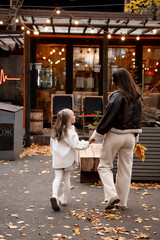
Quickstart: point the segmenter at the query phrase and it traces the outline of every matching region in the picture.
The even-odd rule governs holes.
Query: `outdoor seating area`
[[[82,113],[81,111],[83,122],[83,131],[85,131],[85,129],[89,124],[93,124],[93,121],[97,113],[98,113],[100,119],[102,117],[103,113],[103,97],[101,96],[82,96]]]
[[[51,97],[51,128],[53,125],[53,123],[55,119],[56,118],[59,111],[65,108],[68,108],[74,111],[74,104],[73,95],[71,94],[52,94]]]

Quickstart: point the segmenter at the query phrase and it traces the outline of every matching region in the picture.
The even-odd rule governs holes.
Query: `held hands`
[[[89,138],[88,142],[89,140],[89,144],[90,144],[96,140],[93,138]]]

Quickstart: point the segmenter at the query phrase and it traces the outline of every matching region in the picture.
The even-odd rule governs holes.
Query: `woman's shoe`
[[[112,197],[106,204],[105,210],[112,209],[114,208],[115,204],[119,203],[120,201],[119,197],[117,195],[116,197]]]
[[[126,206],[115,205],[116,209],[121,210],[125,210],[129,208]]]
[[[54,211],[59,211],[60,209],[57,199],[54,197],[53,196],[50,200],[52,208]]]

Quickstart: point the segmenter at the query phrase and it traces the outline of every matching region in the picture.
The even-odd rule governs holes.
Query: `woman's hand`
[[[89,141],[89,145],[90,144],[96,140],[93,138],[91,138],[87,141]]]

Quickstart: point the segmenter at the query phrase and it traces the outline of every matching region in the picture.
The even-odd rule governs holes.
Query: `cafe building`
[[[34,9],[20,9],[17,16],[16,30],[5,30],[7,25],[5,21],[8,11],[7,9],[0,9],[2,18],[0,27],[1,31],[0,36],[0,65],[1,69],[0,82],[0,101],[15,103],[15,95],[23,94],[24,114],[24,125],[26,129],[26,139],[29,139],[30,117],[30,112],[35,109],[43,110],[43,124],[45,128],[50,128],[52,124],[51,119],[51,97],[55,94],[73,94],[74,102],[74,109],[77,117],[81,115],[81,99],[83,95],[92,96],[103,96],[104,108],[107,103],[108,94],[113,91],[112,84],[112,72],[118,68],[124,68],[128,70],[144,93],[149,93],[149,104],[160,109],[160,22],[155,20],[154,21],[147,16],[126,12],[100,12],[78,11],[67,11],[60,8],[51,10]],[[15,26],[11,20],[9,28]]]

